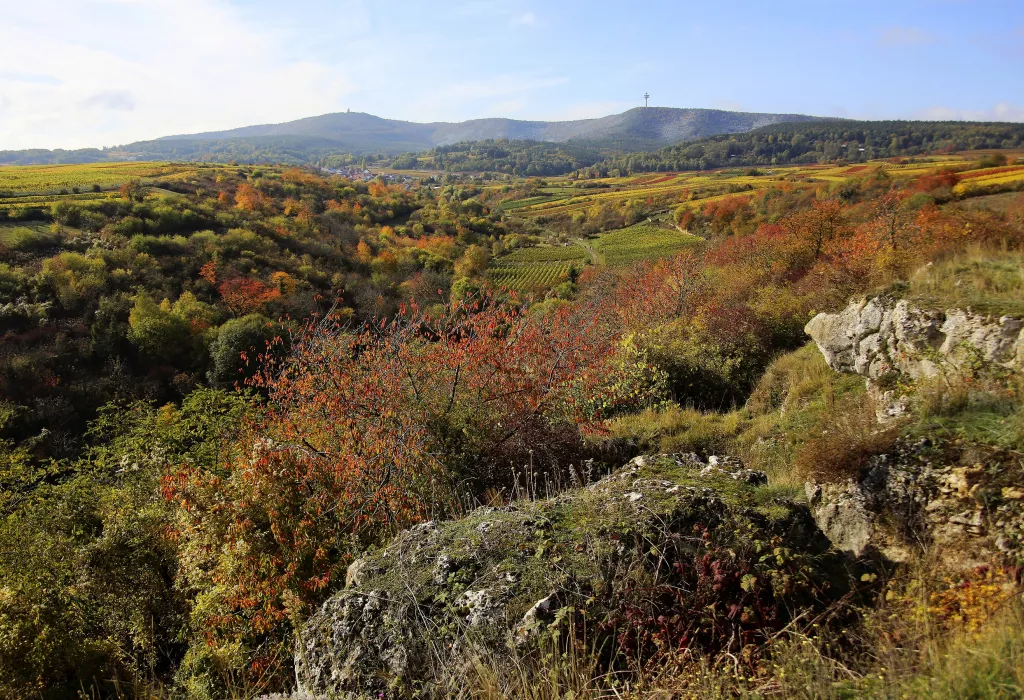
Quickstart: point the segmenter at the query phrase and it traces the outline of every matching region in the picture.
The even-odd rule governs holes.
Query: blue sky
[[[0,148],[105,146],[164,135],[280,121],[345,109],[416,121],[453,121],[490,116],[536,119],[585,118],[619,112],[642,103],[643,92],[650,91],[652,105],[801,113],[858,118],[950,118],[1024,121],[1024,0],[752,1],[605,1],[451,0],[444,2],[328,0],[0,0],[4,28],[0,51]]]

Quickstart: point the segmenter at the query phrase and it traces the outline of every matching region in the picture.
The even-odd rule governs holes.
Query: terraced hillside
[[[579,271],[588,263],[588,252],[582,245],[572,244],[547,245],[517,250],[493,260],[488,275],[491,282],[498,287],[517,292],[534,292],[549,288],[569,279],[572,269]]]
[[[702,238],[672,224],[671,215],[687,209],[695,213],[730,207],[772,191],[829,190],[852,178],[878,177],[904,183],[933,173],[951,179],[947,199],[964,201],[1024,190],[1024,162],[1014,162],[1021,154],[1008,151],[1010,164],[987,166],[986,153],[969,153],[902,160],[881,160],[863,164],[844,164],[774,167],[769,169],[735,168],[700,172],[660,173],[588,179],[566,177],[526,180],[527,186],[508,196],[508,184],[486,186],[483,198],[498,212],[576,237],[579,248],[540,247],[521,250],[493,259],[489,276],[495,285],[520,292],[536,292],[551,288],[566,280],[570,267],[589,263],[617,267],[666,256],[698,243]],[[598,230],[580,228],[579,222],[595,222]]]

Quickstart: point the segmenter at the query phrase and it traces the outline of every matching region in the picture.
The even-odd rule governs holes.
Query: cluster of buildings
[[[356,166],[349,167],[329,168],[325,167],[320,170],[326,174],[339,176],[354,181],[362,181],[367,182],[382,177],[390,183],[410,182],[413,178],[402,175],[397,175],[393,173],[373,173],[369,169]]]

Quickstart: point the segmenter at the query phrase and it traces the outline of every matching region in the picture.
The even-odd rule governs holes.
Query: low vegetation
[[[975,249],[933,263],[921,268],[910,277],[906,292],[908,297],[925,306],[944,310],[950,308],[970,309],[978,313],[1024,317],[1024,256],[1016,252]]]
[[[479,519],[458,520],[482,504],[510,519],[541,512],[561,528],[554,535],[539,524],[520,538],[531,550],[511,553],[523,574],[541,563],[573,568],[590,545],[583,523],[623,538],[630,534],[622,498],[600,512],[577,487],[600,479],[640,453],[728,454],[769,475],[767,487],[715,476],[709,489],[740,515],[695,553],[681,544],[702,536],[703,517],[676,532],[665,552],[640,552],[644,561],[672,552],[659,579],[632,570],[604,627],[565,624],[557,636],[502,663],[485,654],[467,654],[457,686],[436,685],[441,695],[475,697],[621,694],[704,697],[1013,697],[1020,689],[1019,581],[1010,556],[980,569],[947,570],[926,558],[870,567],[842,584],[857,595],[803,596],[828,554],[753,535],[782,514],[816,534],[802,501],[804,480],[835,481],[856,475],[875,457],[927,437],[934,461],[968,466],[982,459],[1016,475],[1022,427],[1018,370],[976,362],[959,375],[888,383],[908,396],[909,414],[879,426],[877,396],[859,376],[836,374],[802,330],[815,313],[842,308],[852,295],[894,290],[928,307],[968,307],[986,314],[1020,314],[1022,211],[964,206],[947,159],[968,166],[976,159],[951,156],[942,161],[783,169],[564,181],[357,182],[294,168],[206,165],[143,179],[137,170],[114,191],[22,194],[0,223],[0,691],[5,697],[245,697],[293,690],[295,635],[327,599],[344,589],[349,564],[365,556],[378,561],[401,531],[426,521],[460,537],[482,538]],[[699,490],[708,478],[653,460],[642,478],[671,478]],[[456,610],[431,579],[421,581],[431,604]]]

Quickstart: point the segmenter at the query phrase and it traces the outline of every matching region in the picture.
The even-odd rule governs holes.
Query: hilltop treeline
[[[463,142],[439,147],[419,154],[408,153],[391,160],[391,167],[403,169],[421,168],[454,172],[489,172],[523,176],[555,176],[579,171],[582,177],[602,177],[647,172],[705,170],[731,166],[763,166],[805,163],[864,162],[875,159],[979,149],[1007,149],[1024,147],[1024,125],[1005,123],[825,120],[813,122],[790,122],[763,127],[746,133],[723,134],[686,142],[654,151],[638,151],[626,143],[599,141],[574,141],[554,143],[507,139]]]
[[[74,164],[100,162],[109,160],[108,155],[101,149],[91,148],[69,150],[63,149],[35,149],[13,150],[0,150],[0,164],[11,165],[18,165],[41,164],[47,165],[64,164]]]
[[[421,168],[454,172],[490,172],[521,176],[551,176],[564,174],[591,165],[615,153],[610,149],[594,143],[575,142],[555,143],[526,140],[500,140],[466,141],[437,147],[421,154],[409,153],[403,154],[391,161],[390,166],[399,169]]]
[[[822,122],[777,124],[745,133],[715,136],[654,151],[625,154],[607,159],[582,173],[590,177],[619,173],[701,170],[740,165],[752,166],[806,163],[865,162],[872,159],[913,156],[929,153],[982,149],[1007,149],[1024,147],[1024,124],[996,123],[894,121],[866,122],[862,121],[831,120]]]
[[[167,160],[193,162],[294,165],[316,165],[324,167],[339,167],[366,160],[372,162],[384,159],[385,154],[352,155],[350,146],[330,139],[310,136],[281,135],[260,137],[211,139],[160,139],[104,148],[87,148],[71,150],[53,149],[0,150],[0,165],[50,165],[132,161]]]

